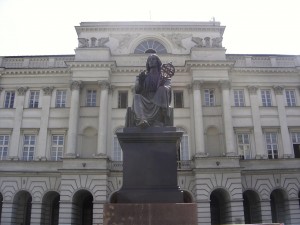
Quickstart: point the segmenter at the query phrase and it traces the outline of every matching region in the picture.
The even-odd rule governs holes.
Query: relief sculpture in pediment
[[[118,48],[121,49],[127,48],[130,44],[131,41],[138,36],[140,35],[138,34],[132,34],[126,33],[128,34],[112,34],[111,37],[117,39],[119,43]]]
[[[184,46],[182,41],[187,38],[191,37],[191,34],[163,34],[163,36],[169,39],[177,48],[181,48],[185,50],[186,50],[186,47]]]

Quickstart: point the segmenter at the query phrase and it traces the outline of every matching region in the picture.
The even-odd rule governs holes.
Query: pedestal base
[[[197,205],[194,203],[170,203],[138,204],[134,204],[129,203],[125,204],[104,204],[104,225],[197,225]]]

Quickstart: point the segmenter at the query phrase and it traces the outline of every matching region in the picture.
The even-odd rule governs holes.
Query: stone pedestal
[[[197,225],[197,205],[194,203],[154,203],[150,204],[104,204],[104,225],[172,225]]]
[[[117,203],[183,203],[183,195],[177,184],[177,152],[182,134],[182,132],[177,132],[175,127],[151,127],[146,129],[134,128],[126,128],[122,131],[124,132],[116,133],[123,151],[123,185],[117,196]]]

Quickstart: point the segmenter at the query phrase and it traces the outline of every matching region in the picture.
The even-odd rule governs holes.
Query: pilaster
[[[15,102],[16,107],[14,123],[13,131],[12,132],[12,136],[11,145],[9,153],[9,158],[13,160],[18,160],[19,158],[19,150],[20,134],[20,130],[23,116],[23,112],[25,100],[25,96],[26,92],[28,89],[28,87],[19,87],[17,89],[16,104]]]
[[[288,128],[286,115],[285,104],[284,95],[283,97],[284,86],[273,86],[276,97],[278,111],[280,126],[280,130],[282,139],[283,147],[283,157],[286,158],[290,158],[293,156],[293,152],[292,147],[290,142],[290,138]]]
[[[70,111],[68,135],[67,147],[66,156],[64,157],[76,157],[77,143],[77,131],[78,127],[79,111],[79,98],[80,90],[82,82],[80,81],[72,81],[71,86],[72,93],[71,96],[71,104]]]

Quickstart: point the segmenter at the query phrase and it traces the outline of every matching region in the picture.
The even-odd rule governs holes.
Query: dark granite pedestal
[[[177,132],[175,127],[151,127],[146,129],[136,128],[124,128],[123,132],[116,133],[123,151],[123,185],[117,194],[116,203],[106,204],[104,208],[104,225],[178,225],[197,225],[197,215],[196,204],[190,203],[183,203],[183,194],[177,183],[177,151],[179,147],[182,132]]]

